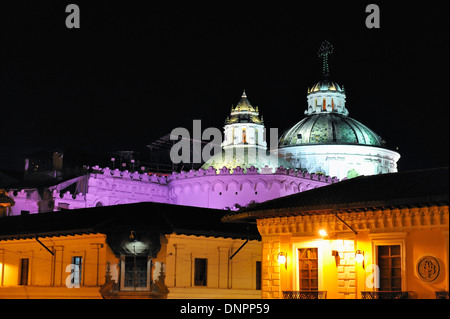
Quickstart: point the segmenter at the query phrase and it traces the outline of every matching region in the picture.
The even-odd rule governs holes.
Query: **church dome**
[[[346,96],[344,88],[334,81],[330,79],[330,75],[328,63],[328,55],[332,53],[333,47],[328,41],[324,41],[319,50],[319,55],[323,60],[323,79],[318,82],[309,89],[307,93],[307,108],[305,112],[306,117],[284,133],[279,140],[279,147],[282,148],[292,146],[298,146],[311,144],[356,145],[382,146],[382,141],[379,136],[366,126],[354,119],[348,116],[349,113],[345,105],[346,100]]]
[[[382,146],[381,138],[368,127],[354,119],[342,114],[337,113],[323,112],[325,113],[312,114],[303,119],[282,135],[279,141],[279,147],[298,146],[308,144],[353,144],[376,146]]]

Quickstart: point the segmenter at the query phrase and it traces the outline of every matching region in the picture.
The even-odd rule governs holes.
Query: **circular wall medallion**
[[[422,280],[430,282],[435,280],[438,276],[440,271],[440,267],[439,263],[436,258],[429,256],[425,256],[420,259],[417,264],[417,269],[419,276]]]

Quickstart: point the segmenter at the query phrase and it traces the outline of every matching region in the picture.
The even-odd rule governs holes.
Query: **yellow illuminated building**
[[[449,274],[448,266],[449,244],[448,168],[443,168],[356,178],[321,188],[262,203],[254,208],[225,216],[223,221],[256,221],[262,240],[262,298],[279,298],[376,299],[395,299],[412,298],[423,299],[448,298]]]
[[[154,298],[190,298],[261,298],[261,245],[256,226],[250,227],[243,225],[225,225],[221,221],[224,211],[184,206],[152,203],[132,204],[6,217],[0,218],[0,298]]]

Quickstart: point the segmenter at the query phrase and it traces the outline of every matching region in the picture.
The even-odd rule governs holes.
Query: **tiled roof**
[[[233,225],[221,223],[221,219],[226,212],[222,210],[146,202],[141,203],[79,209],[26,215],[22,216],[12,216],[0,218],[0,240],[53,236],[71,235],[87,233],[107,233],[113,231],[128,231],[132,230],[144,232],[154,231],[169,234],[175,233],[188,235],[251,239],[259,239],[260,237],[255,225],[237,224]]]
[[[345,210],[392,206],[417,206],[443,203],[448,205],[449,193],[449,175],[448,167],[438,168],[358,177],[315,189],[264,202],[237,212],[226,215],[222,220],[227,221],[236,221],[253,220],[266,217],[301,214],[299,215],[309,214],[315,211],[322,211],[336,209]]]

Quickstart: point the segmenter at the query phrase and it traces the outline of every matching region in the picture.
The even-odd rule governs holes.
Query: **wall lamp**
[[[364,261],[365,259],[364,255],[364,251],[358,249],[357,251],[356,249],[355,256],[355,261],[359,263],[363,262],[362,263],[363,270],[364,268],[365,270],[365,265]]]
[[[286,253],[282,252],[279,252],[277,256],[277,260],[279,264],[283,264],[284,262],[285,266],[285,269],[287,269],[287,257]]]
[[[322,237],[328,237],[328,234],[326,230],[322,229],[319,230],[319,235]]]
[[[326,229],[320,229],[318,232],[319,235],[324,239],[329,239],[331,240],[332,238],[336,238],[336,234],[332,233],[331,236]]]

